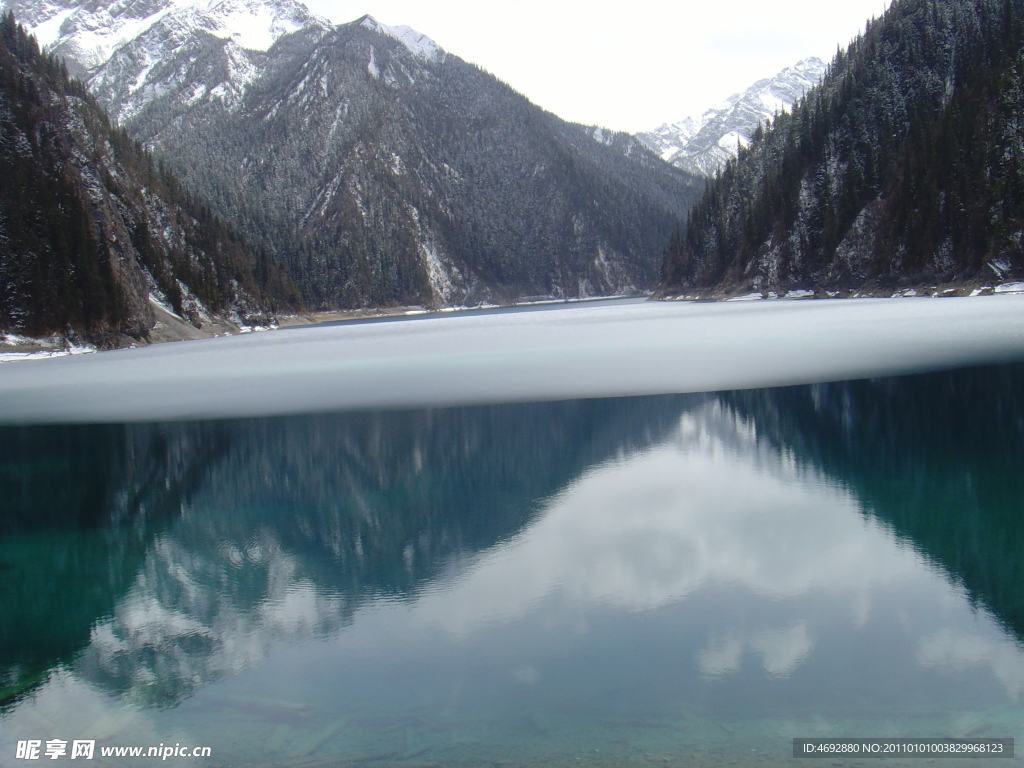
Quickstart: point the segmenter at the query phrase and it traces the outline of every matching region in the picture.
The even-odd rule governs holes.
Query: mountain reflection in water
[[[167,704],[243,661],[223,659],[206,669],[222,644],[215,625],[220,611],[270,629],[268,641],[293,635],[323,635],[344,625],[356,604],[379,597],[411,595],[444,568],[515,534],[537,514],[537,503],[592,465],[657,441],[674,425],[680,398],[593,401],[217,422],[123,425],[0,428],[0,498],[7,500],[0,524],[0,567],[6,575],[0,586],[0,682],[9,698],[42,679],[50,668],[76,659],[99,624],[115,633],[118,651],[93,660],[90,676],[112,691],[127,693],[145,679],[145,699]],[[309,584],[324,615],[307,626],[277,627],[265,607],[286,598],[294,584]],[[139,601],[146,601],[145,628],[121,627]],[[153,638],[144,637],[160,616],[186,627],[179,634],[165,627]]]
[[[1024,638],[1024,478],[1024,369],[1019,365],[960,370],[943,374],[727,393],[721,397],[737,413],[753,421],[764,438],[837,481],[854,493],[866,513],[892,527],[896,534],[967,589],[972,600],[990,609],[1019,638]]]
[[[715,394],[177,424],[5,428],[0,431],[0,697],[0,766],[39,719],[87,737],[96,722],[142,717],[156,740],[185,732],[196,743],[217,743],[223,764],[272,753],[280,766],[314,758],[417,757],[456,766],[515,752],[525,762],[583,755],[592,764],[624,764],[647,755],[705,754],[704,763],[776,764],[794,736],[811,736],[858,723],[873,735],[1012,735],[1024,689],[1024,532],[1024,366],[1000,366],[901,378]],[[216,741],[225,728],[250,735],[245,748]],[[271,735],[259,697],[279,702]],[[123,730],[107,728],[109,743],[130,743]]]

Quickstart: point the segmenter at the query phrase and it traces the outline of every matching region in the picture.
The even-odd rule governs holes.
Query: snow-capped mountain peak
[[[168,37],[173,29],[179,39],[186,32],[203,32],[253,51],[266,51],[282,36],[312,23],[326,27],[329,22],[314,16],[299,0],[128,0],[111,4],[84,2],[80,0],[0,0],[0,5],[14,10],[19,21],[27,26],[43,47],[68,59],[72,70],[88,76],[104,65],[123,47],[145,37]]]
[[[652,131],[637,136],[651,149],[661,156],[665,161],[670,162],[673,156],[678,153],[683,146],[698,133],[701,127],[700,119],[691,117],[676,123],[662,125]]]
[[[399,41],[412,53],[419,58],[430,61],[440,60],[444,55],[443,49],[427,36],[407,26],[390,26],[382,24],[368,14],[354,22],[358,25],[391,37]]]
[[[230,39],[246,50],[267,51],[281,36],[299,30],[308,22],[310,15],[306,9],[298,3],[264,2],[260,0],[223,0],[209,8],[208,14],[217,21],[219,29],[210,31],[216,36]]]
[[[748,144],[758,125],[766,122],[782,111],[789,111],[807,90],[819,83],[828,66],[817,57],[811,57],[783,70],[774,77],[758,81],[744,92],[735,94],[698,117],[691,117],[676,123],[667,123],[649,132],[637,134],[637,138],[667,161],[692,173],[711,177],[738,153],[738,146]]]
[[[38,36],[44,48],[65,58],[71,71],[87,82],[111,114],[123,125],[155,100],[169,100],[189,107],[215,98],[231,106],[239,104],[241,95],[258,73],[267,51],[283,36],[303,29],[325,34],[332,26],[328,20],[313,15],[300,0],[119,0],[109,3],[86,0],[0,0],[0,4],[12,8],[17,18]]]
[[[158,4],[154,7],[141,7],[141,3],[124,7],[92,9],[84,5],[64,7],[56,3],[48,3],[41,6],[20,8],[17,2],[10,4],[19,20],[27,26],[46,50],[53,50],[70,59],[82,69],[90,70],[102,64],[119,47],[143,32],[160,20],[175,8],[169,4]]]

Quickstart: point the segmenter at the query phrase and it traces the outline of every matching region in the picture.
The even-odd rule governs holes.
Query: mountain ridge
[[[761,79],[742,92],[737,93],[698,116],[690,117],[676,123],[666,123],[651,131],[637,134],[638,138],[669,163],[700,176],[712,177],[737,155],[739,146],[748,147],[759,125],[768,125],[780,112],[790,110],[809,88],[817,84],[827,71],[827,65],[816,57],[810,57],[782,70],[773,77]]]
[[[283,34],[311,24],[330,26],[327,20],[314,16],[303,4],[289,0],[280,0],[270,3],[259,0],[146,0],[108,5],[59,0],[42,3],[32,0],[5,0],[4,7],[15,12],[20,22],[27,26],[47,52],[66,57],[72,74],[88,76],[107,61],[118,49],[162,22],[203,30],[216,36],[221,36],[248,50],[264,51]]]
[[[300,29],[280,34],[264,51],[243,48],[213,23],[170,9],[91,71],[89,83],[113,115],[253,243],[281,260],[313,306],[336,307],[404,303],[434,305],[513,301],[522,296],[585,297],[653,289],[665,241],[703,186],[703,181],[663,164],[634,138],[612,134],[608,142],[533,105],[507,85],[406,27],[387,27],[367,16],[333,27],[314,17]],[[256,13],[262,5],[292,7],[292,0],[250,0],[245,7],[252,18],[296,17],[296,11]]]

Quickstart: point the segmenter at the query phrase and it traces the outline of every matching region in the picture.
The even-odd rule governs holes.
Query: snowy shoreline
[[[559,299],[536,297],[514,304],[489,304],[431,309],[420,306],[406,306],[337,310],[279,316],[274,325],[250,326],[224,321],[211,322],[198,330],[162,305],[156,306],[158,321],[148,342],[121,349],[131,349],[169,342],[219,338],[265,331],[316,327],[359,322],[477,314],[535,308],[580,307],[644,299],[669,302],[716,303],[841,299],[956,298],[1024,293],[1024,281],[981,286],[935,287],[903,290],[892,293],[853,291],[843,294],[834,291],[790,290],[783,294],[768,291],[731,295],[725,294],[710,296],[699,294],[664,295],[631,295]],[[0,335],[0,363],[44,359],[114,350],[98,350],[95,346],[57,334],[41,339],[9,333]]]
[[[487,304],[430,309],[417,305],[356,309],[335,310],[278,316],[274,324],[261,326],[248,326],[238,322],[208,318],[203,328],[196,328],[162,302],[151,300],[157,317],[157,321],[147,341],[122,348],[134,348],[170,342],[217,338],[278,329],[309,327],[348,322],[410,318],[487,311],[508,310],[555,305],[572,305],[646,298],[646,294],[639,297],[635,295],[562,299],[538,298],[509,305]],[[58,334],[39,338],[10,333],[0,333],[0,363],[51,358],[102,351],[93,345]]]
[[[727,292],[715,290],[706,292],[655,294],[654,298],[663,301],[730,301],[816,299],[907,298],[946,298],[983,296],[1013,293],[1024,293],[1024,282],[974,283],[954,285],[929,285],[904,288],[896,291],[880,288],[863,288],[846,290],[810,289],[794,289],[782,292],[771,290],[740,292]]]

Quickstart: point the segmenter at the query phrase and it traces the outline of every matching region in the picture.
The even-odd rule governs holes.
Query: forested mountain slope
[[[149,146],[250,240],[279,257],[314,306],[349,306],[414,303],[438,305],[510,300],[531,295],[579,297],[653,288],[657,281],[664,243],[705,183],[664,163],[630,136],[600,134],[565,122],[539,108],[489,74],[447,53],[411,29],[386,27],[368,17],[327,30],[318,22],[279,38],[266,53],[245,52],[247,65],[231,67],[239,54],[230,40],[198,36],[187,64],[153,56],[165,34],[157,26],[122,48],[91,77],[102,99],[117,107],[129,132]]]
[[[887,12],[835,58],[821,86],[809,92],[790,114],[784,114],[714,180],[691,214],[687,231],[671,240],[663,266],[663,293],[810,288],[881,288],[1017,276],[1024,268],[1024,38],[1023,0],[895,0]]]
[[[0,217],[0,331],[40,336],[52,333],[76,333],[96,343],[115,346],[146,338],[154,323],[153,298],[197,324],[214,314],[242,320],[297,303],[297,295],[286,275],[268,256],[251,252],[195,196],[188,194],[170,173],[158,169],[149,155],[123,131],[115,128],[82,83],[70,79],[62,60],[43,53],[8,11],[0,22]]]

